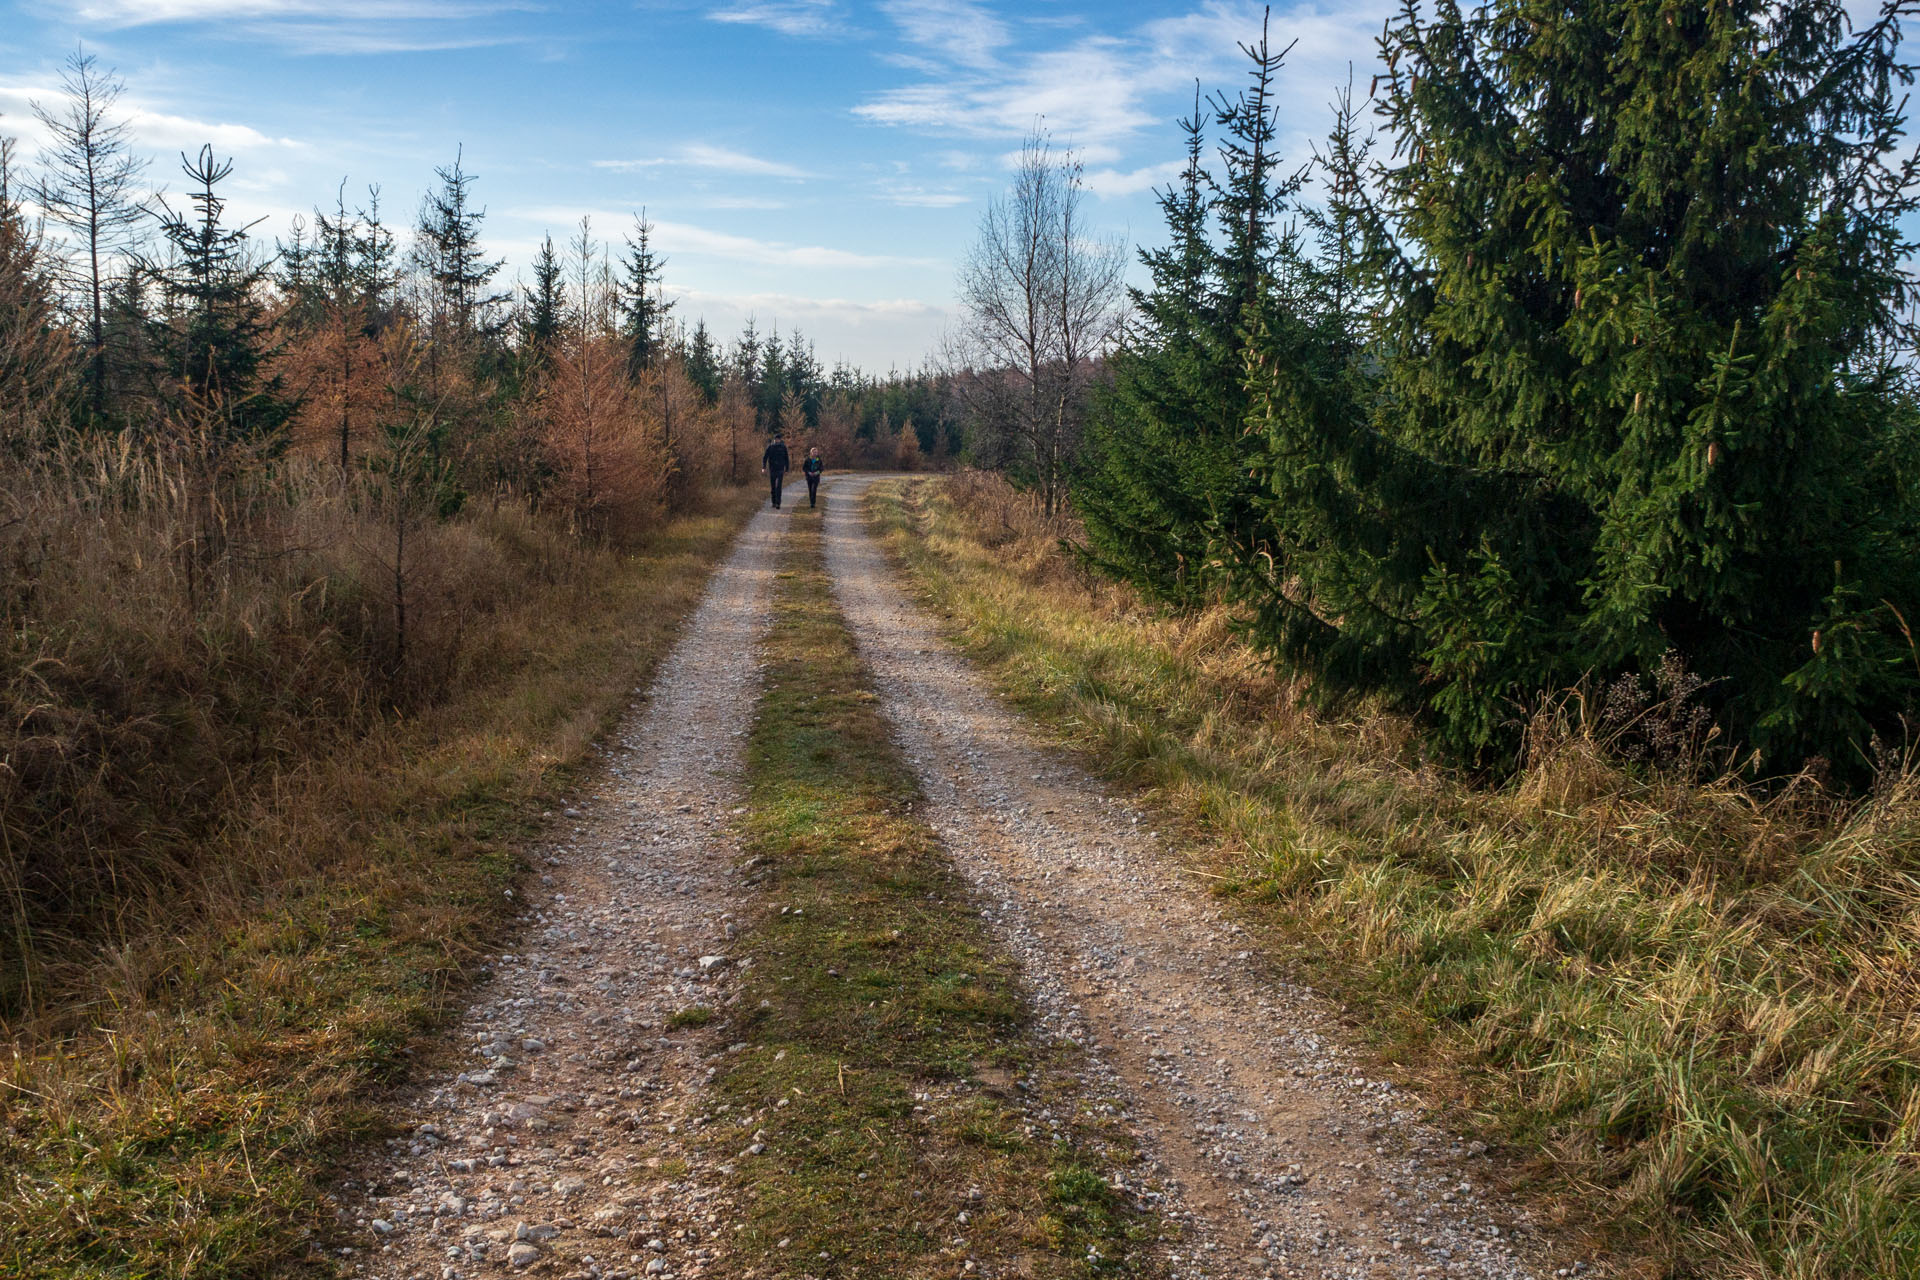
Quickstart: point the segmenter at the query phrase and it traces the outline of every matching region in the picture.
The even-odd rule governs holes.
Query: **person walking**
[[[782,505],[782,483],[784,475],[790,465],[790,457],[782,436],[775,434],[764,452],[762,470],[770,478],[772,506],[779,510]]]
[[[808,456],[803,463],[803,472],[807,485],[810,508],[817,506],[817,493],[824,466],[818,447],[809,448]]]

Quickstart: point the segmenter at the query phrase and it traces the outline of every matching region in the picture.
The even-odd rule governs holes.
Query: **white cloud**
[[[817,36],[831,33],[839,29],[835,0],[751,0],[709,12],[708,17],[715,22],[764,26],[789,36]]]
[[[1182,159],[1146,166],[1127,172],[1110,169],[1091,170],[1084,174],[1084,185],[1097,197],[1108,199],[1135,195],[1163,185],[1176,179],[1186,165]]]
[[[761,197],[715,195],[695,199],[687,203],[702,207],[717,210],[742,211],[778,211],[787,209],[791,206],[785,201]]]
[[[212,22],[315,18],[337,21],[429,21],[471,18],[523,6],[515,4],[458,2],[454,0],[82,0],[76,5],[60,6],[68,15],[109,27],[125,27],[182,22]]]
[[[797,331],[814,346],[817,354],[826,365],[846,361],[875,374],[899,366],[901,351],[931,352],[951,316],[945,307],[919,299],[904,298],[864,301],[839,298],[816,298],[769,292],[734,294],[668,288],[683,303],[675,312],[690,324],[703,318],[719,341],[730,341],[750,317],[763,335],[777,326],[784,335]]]
[[[901,186],[887,189],[884,194],[891,203],[903,207],[948,208],[970,203],[974,197],[960,192],[929,190],[913,186]]]
[[[1076,146],[1094,163],[1114,164],[1124,143],[1144,131],[1169,125],[1157,105],[1162,96],[1200,80],[1208,87],[1236,91],[1247,64],[1237,45],[1259,39],[1264,7],[1249,0],[1208,0],[1186,14],[1153,20],[1134,29],[1088,34],[1081,28],[1067,31],[1065,45],[1015,52],[999,44],[991,61],[977,56],[983,41],[961,39],[942,71],[880,93],[855,108],[855,114],[874,123],[986,139],[1017,137],[1042,122],[1062,144]],[[1347,5],[1300,3],[1272,17],[1274,43],[1297,41],[1280,81],[1283,129],[1308,137],[1323,131],[1326,101],[1356,50],[1369,50],[1390,6],[1387,0],[1363,0]],[[898,0],[917,14],[947,0]],[[902,32],[929,55],[939,46],[916,38],[917,27],[906,26]]]
[[[818,176],[794,165],[768,160],[735,150],[710,144],[697,143],[684,146],[670,156],[643,160],[606,160],[594,162],[594,167],[619,171],[635,171],[672,166],[709,170],[745,176],[803,180]]]
[[[799,245],[734,235],[684,223],[664,222],[657,224],[661,245],[668,251],[711,256],[766,265],[806,268],[856,269],[887,269],[936,266],[940,264],[928,259],[864,253],[823,246]]]
[[[940,267],[942,263],[931,259],[857,252],[828,246],[800,244],[742,236],[677,221],[651,220],[659,247],[664,253],[716,258],[732,262],[800,269],[842,269],[859,270]],[[509,212],[508,216],[562,226],[578,225],[581,210],[544,207]],[[598,228],[625,226],[632,215],[592,212],[593,225]]]
[[[128,124],[136,150],[158,152],[158,163],[167,168],[178,151],[196,152],[204,144],[211,144],[221,155],[270,149],[301,149],[306,145],[296,139],[269,136],[246,124],[203,120],[163,111],[140,103],[129,95],[121,100],[118,116]],[[0,135],[17,137],[27,152],[43,147],[49,138],[31,109],[35,101],[56,113],[61,112],[64,91],[57,81],[0,80]]]
[[[244,124],[209,122],[137,107],[128,113],[128,121],[135,136],[148,145],[169,153],[176,151],[196,152],[203,144],[211,144],[221,154],[270,147],[299,148],[302,144],[292,139],[270,137]]]
[[[477,48],[517,42],[521,39],[483,29],[479,19],[535,8],[534,0],[81,0],[75,5],[54,5],[41,0],[42,7],[109,29],[197,24],[222,37],[270,41],[298,54],[373,54]]]
[[[941,58],[965,66],[988,68],[996,64],[998,51],[1010,43],[1011,37],[1005,24],[982,5],[969,0],[883,0],[880,6],[908,41],[935,50]]]

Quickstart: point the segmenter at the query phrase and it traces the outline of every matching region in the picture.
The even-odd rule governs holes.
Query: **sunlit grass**
[[[1140,788],[1183,823],[1189,849],[1287,962],[1367,1012],[1382,1052],[1460,1103],[1456,1122],[1477,1125],[1521,1156],[1546,1155],[1546,1190],[1650,1274],[1826,1279],[1920,1275],[1920,834],[1920,777],[1890,773],[1872,798],[1843,804],[1805,784],[1764,796],[1728,777],[1703,783],[1613,761],[1568,702],[1539,714],[1527,770],[1499,789],[1479,787],[1423,757],[1414,725],[1364,707],[1341,719],[1307,711],[1290,682],[1239,644],[1223,611],[1166,617],[1079,571],[1021,499],[994,482],[968,477],[945,492],[926,482],[880,489],[870,499],[895,555],[1004,692],[1109,773]]]

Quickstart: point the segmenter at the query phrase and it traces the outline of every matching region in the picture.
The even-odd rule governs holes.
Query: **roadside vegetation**
[[[734,1165],[747,1213],[736,1256],[761,1276],[956,1276],[971,1261],[987,1273],[1053,1277],[1160,1274],[1160,1219],[1142,1204],[1126,1128],[1077,1085],[1070,1048],[1041,1042],[1017,985],[1014,963],[998,950],[933,833],[913,813],[919,797],[911,770],[895,749],[824,573],[817,514],[803,509],[792,516],[766,667],[766,690],[751,741],[746,842],[767,906],[738,947],[751,961],[732,1018],[717,1033],[735,1046],[713,1088],[731,1122],[707,1129]]]
[[[63,912],[7,888],[9,909],[33,947],[3,1027],[11,1052],[0,1081],[0,1275],[278,1276],[330,1270],[315,1247],[331,1220],[319,1190],[350,1142],[381,1133],[380,1087],[400,1077],[424,1033],[457,1002],[490,936],[514,913],[520,849],[662,656],[753,501],[728,492],[626,551],[585,544],[507,508],[423,528],[415,669],[434,678],[396,686],[361,669],[338,631],[355,621],[370,568],[348,537],[266,560],[258,576],[229,575],[214,602],[190,599],[179,565],[150,564],[141,592],[125,591],[119,568],[152,529],[114,513],[52,532],[93,542],[72,561],[90,571],[44,585],[63,625],[9,638],[37,646],[38,703],[13,704],[5,832],[13,850],[65,852]],[[306,541],[323,518],[353,526],[346,502],[314,497],[299,507]],[[22,824],[65,822],[56,841]]]
[[[1920,975],[1920,773],[1890,757],[1865,796],[1838,799],[1809,775],[1764,792],[1731,773],[1700,779],[1697,761],[1659,754],[1691,715],[1685,691],[1625,686],[1553,702],[1525,726],[1525,757],[1513,777],[1493,788],[1437,761],[1416,722],[1375,705],[1330,715],[1303,700],[1305,680],[1280,673],[1240,639],[1221,605],[1172,614],[1093,574],[1060,546],[1076,531],[997,478],[972,472],[948,482],[877,486],[870,501],[896,557],[1003,691],[1106,773],[1138,788],[1184,824],[1186,852],[1290,968],[1337,991],[1368,1017],[1381,1053],[1433,1094],[1457,1100],[1452,1123],[1477,1128],[1544,1173],[1547,1192],[1584,1208],[1621,1257],[1645,1275],[1822,1279],[1920,1274]]]

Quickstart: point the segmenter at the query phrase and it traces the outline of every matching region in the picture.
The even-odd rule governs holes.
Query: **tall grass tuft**
[[[520,506],[502,503],[454,520],[429,519],[376,475],[300,460],[214,467],[192,452],[95,437],[0,470],[0,563],[5,565],[0,792],[0,1012],[12,1017],[52,1011],[65,968],[145,935],[216,878],[238,885],[276,876],[272,855],[234,860],[221,828],[258,788],[360,737],[388,717],[430,705],[486,674],[503,656],[490,621],[534,588],[575,582],[590,569],[593,551],[538,526]]]
[[[1582,1205],[1649,1274],[1808,1280],[1920,1275],[1920,775],[1911,759],[1888,753],[1871,795],[1839,798],[1810,774],[1762,789],[1715,765],[1711,730],[1689,711],[1683,672],[1654,689],[1569,695],[1533,713],[1524,768],[1496,787],[1436,765],[1406,720],[1362,705],[1341,718],[1307,710],[1291,677],[1256,660],[1220,609],[1177,618],[1151,611],[1111,584],[1087,581],[1059,547],[1071,529],[1042,519],[996,479],[976,476],[875,498],[897,551],[1009,693],[1113,774],[1140,785],[1187,821],[1195,852],[1286,958],[1372,1013],[1386,1053],[1467,1104],[1461,1112],[1523,1152],[1545,1152],[1563,1203]]]

